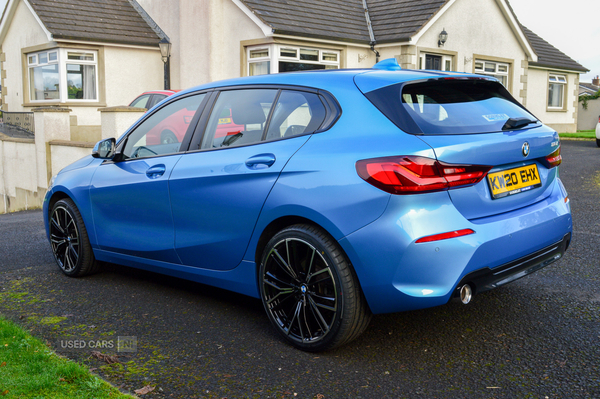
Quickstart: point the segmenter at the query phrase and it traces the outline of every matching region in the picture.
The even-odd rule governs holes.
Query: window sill
[[[69,101],[65,102],[53,101],[44,101],[42,102],[30,102],[21,104],[24,107],[39,107],[58,106],[71,107],[69,108],[76,107],[94,107],[99,108],[108,106],[103,102],[83,102]]]
[[[546,111],[549,112],[565,112],[565,114],[568,110],[565,108],[553,108],[547,107]]]

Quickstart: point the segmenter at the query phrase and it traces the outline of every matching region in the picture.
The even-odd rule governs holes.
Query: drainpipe
[[[365,13],[365,16],[368,29],[370,37],[370,43],[371,50],[375,53],[376,57],[376,64],[377,62],[378,64],[380,55],[378,51],[375,50],[376,41],[373,30],[371,22],[368,8],[366,0],[362,0]]]

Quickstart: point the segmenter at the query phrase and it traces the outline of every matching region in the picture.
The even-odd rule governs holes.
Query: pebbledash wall
[[[35,108],[35,139],[29,139],[11,138],[0,133],[0,213],[6,213],[31,209],[41,208],[51,177],[57,173],[66,166],[79,159],[89,155],[95,143],[71,141],[70,126],[71,109],[55,107]],[[102,125],[102,139],[110,137],[118,137],[144,113],[145,109],[126,107],[100,108]]]

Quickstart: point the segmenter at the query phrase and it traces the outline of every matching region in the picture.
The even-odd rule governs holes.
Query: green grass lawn
[[[129,399],[133,397],[123,394],[103,380],[91,374],[88,369],[77,363],[58,356],[40,341],[30,335],[14,323],[0,317],[0,398],[108,398]]]
[[[582,130],[575,133],[561,133],[558,135],[562,138],[580,138],[593,139],[596,137],[595,134],[595,130]]]

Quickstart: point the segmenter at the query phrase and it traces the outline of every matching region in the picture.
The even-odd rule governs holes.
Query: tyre
[[[80,213],[71,199],[62,199],[57,202],[52,209],[49,220],[50,225],[49,228],[52,251],[55,259],[62,272],[68,276],[73,277],[78,277],[88,275],[99,271],[99,263],[95,258],[88,237],[87,232]]]
[[[269,241],[263,254],[259,272],[259,283],[263,305],[270,320],[282,337],[294,346],[302,350],[314,352],[335,348],[349,342],[359,336],[368,326],[371,315],[351,265],[336,241],[321,229],[308,225],[294,225],[279,232]]]
[[[600,146],[600,139],[596,138],[596,143],[599,148]]]

